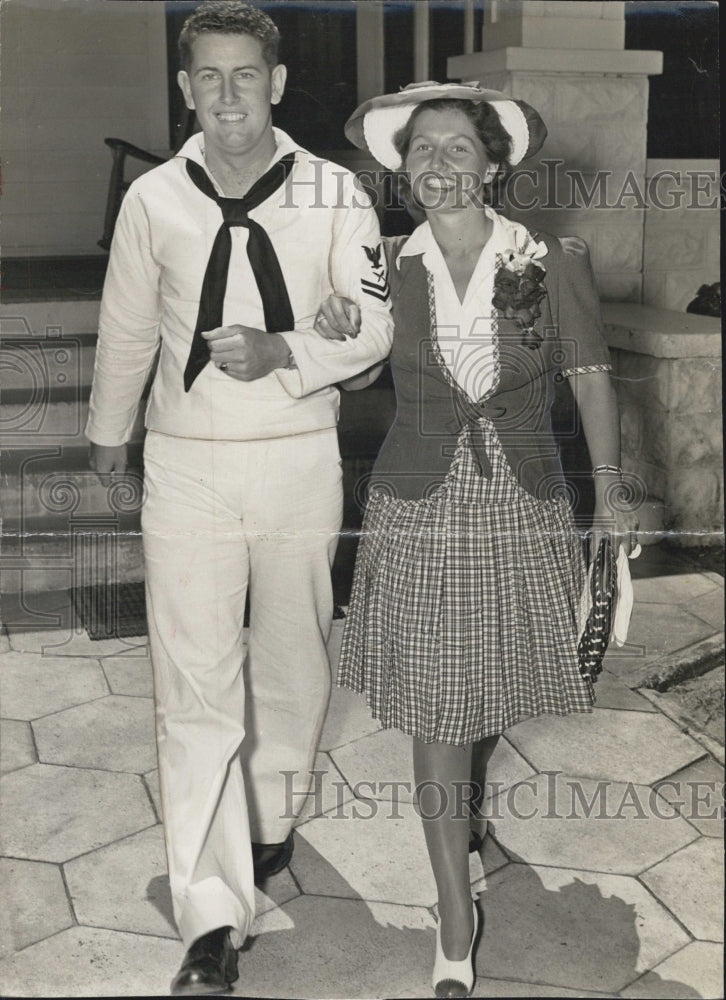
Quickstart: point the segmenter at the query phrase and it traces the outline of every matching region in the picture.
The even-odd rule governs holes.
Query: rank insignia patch
[[[384,302],[389,299],[389,287],[386,274],[386,269],[382,257],[382,247],[380,243],[375,247],[361,246],[371,266],[372,279],[361,278],[362,291]]]

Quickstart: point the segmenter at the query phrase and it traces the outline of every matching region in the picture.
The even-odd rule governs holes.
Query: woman
[[[397,415],[374,467],[342,647],[338,683],[365,694],[376,719],[411,735],[418,803],[438,893],[439,918],[433,984],[437,996],[467,996],[473,987],[473,949],[479,924],[468,881],[469,822],[461,806],[462,788],[471,782],[481,800],[487,763],[502,732],[523,718],[592,711],[593,683],[578,670],[578,608],[585,578],[581,548],[561,486],[562,476],[549,418],[555,377],[569,378],[589,447],[595,481],[595,543],[604,527],[630,550],[637,525],[632,511],[611,501],[620,483],[619,421],[609,375],[608,351],[601,334],[598,300],[585,243],[533,233],[497,215],[486,203],[487,188],[499,173],[538,150],[547,134],[539,115],[525,103],[476,87],[427,83],[365,102],[345,126],[348,137],[390,169],[404,170],[413,199],[427,217],[411,236],[390,241],[388,252],[395,332],[391,361],[397,394]],[[321,307],[316,329],[333,340],[355,332],[355,305],[334,296]],[[348,388],[361,388],[378,375],[379,368],[348,382]]]

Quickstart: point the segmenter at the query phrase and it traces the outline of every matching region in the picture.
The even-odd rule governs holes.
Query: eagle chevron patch
[[[390,293],[385,267],[382,256],[382,248],[380,243],[374,248],[363,245],[362,248],[371,266],[372,275],[370,279],[361,278],[361,288],[363,292],[384,302],[388,300]]]

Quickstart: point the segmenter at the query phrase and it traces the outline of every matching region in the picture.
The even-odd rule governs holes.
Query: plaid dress
[[[461,745],[502,732],[522,719],[541,715],[591,711],[594,700],[593,684],[581,676],[578,666],[578,608],[586,574],[580,543],[565,496],[541,499],[524,489],[511,469],[492,419],[482,416],[458,431],[453,458],[442,481],[420,499],[402,499],[388,493],[385,476],[374,481],[366,508],[340,657],[338,685],[364,693],[373,715],[387,728],[397,728],[424,741]],[[433,285],[429,274],[428,294],[434,364],[454,393],[459,392],[443,361],[437,340]],[[490,468],[484,476],[477,456],[483,443]],[[396,373],[396,343],[392,362]]]
[[[525,493],[511,472],[490,421],[482,419],[492,466],[492,478],[481,478],[474,464],[466,427],[462,430],[455,456],[444,484],[427,500],[399,500],[373,489],[366,509],[340,659],[338,684],[365,694],[373,715],[387,728],[395,727],[424,741],[459,745],[500,733],[526,717],[590,711],[594,700],[593,685],[579,674],[577,655],[577,610],[585,573],[580,544],[565,498],[541,501]]]

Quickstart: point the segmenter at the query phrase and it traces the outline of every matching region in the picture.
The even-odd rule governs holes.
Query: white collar
[[[189,159],[199,164],[209,173],[204,155],[204,137],[203,132],[197,132],[188,139],[177,153],[176,157]],[[305,149],[297,144],[287,133],[273,126],[273,132],[276,144],[276,149],[265,169],[267,169],[284,156],[292,152],[299,152],[308,153]]]
[[[484,248],[484,252],[503,252],[510,250],[529,253],[535,260],[547,255],[547,248],[543,242],[535,243],[530,233],[524,225],[500,215],[489,206],[485,206],[484,211],[493,223],[492,233]],[[400,259],[405,256],[421,255],[438,248],[430,224],[426,221],[417,227],[409,237],[396,258],[396,267],[400,269]]]

